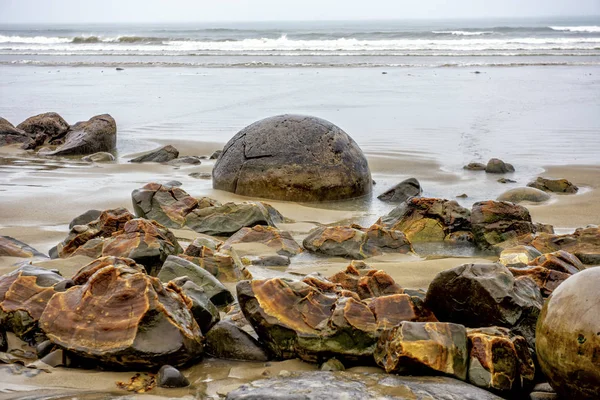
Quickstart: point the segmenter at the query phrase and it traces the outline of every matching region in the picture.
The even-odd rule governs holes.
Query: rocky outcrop
[[[386,253],[399,253],[404,254],[413,252],[411,244],[402,231],[388,229],[379,225],[374,225],[369,228],[363,228],[354,224],[353,226],[340,226],[328,227],[324,226],[313,229],[303,241],[303,247],[310,251],[327,255],[344,257],[359,260]]]
[[[72,126],[66,136],[63,144],[53,151],[43,154],[46,155],[61,156],[93,154],[99,152],[112,152],[116,150],[117,129],[115,120],[107,114],[91,117],[88,121],[79,122]]]
[[[294,240],[289,232],[281,231],[276,228],[268,226],[257,225],[253,227],[245,227],[241,229],[223,243],[220,247],[221,250],[227,250],[236,244],[245,243],[260,243],[274,249],[278,254],[290,257],[298,254],[303,251],[301,246]]]
[[[63,142],[65,136],[70,128],[69,124],[58,114],[53,112],[40,114],[27,119],[17,126],[17,129],[21,130],[27,133],[27,135],[33,139],[25,148],[30,149],[46,144],[59,144]]]
[[[428,322],[424,323],[414,322],[401,322],[399,325],[384,333],[380,338],[374,354],[375,361],[389,373],[394,372],[402,374],[417,374],[421,375],[436,374],[445,374],[465,381],[467,377],[468,358],[466,330],[464,326],[450,323]]]
[[[312,202],[338,200],[362,196],[371,192],[372,180],[367,160],[358,146],[344,131],[327,121],[314,117],[294,115],[280,115],[259,121],[243,129],[226,144],[213,169],[213,187],[240,195],[282,200]]]
[[[32,142],[31,136],[24,131],[20,129],[15,128],[10,122],[5,119],[0,117],[0,146],[4,146],[14,144],[25,144],[25,147],[29,147],[26,145]]]
[[[492,200],[475,203],[472,208],[471,217],[472,230],[476,244],[480,247],[486,249],[491,248],[495,245],[506,241],[513,240],[521,236],[534,233],[535,228],[528,210],[524,207],[507,202],[497,202]]]
[[[578,400],[600,398],[600,372],[598,356],[600,347],[600,340],[598,318],[600,314],[600,299],[598,295],[598,288],[600,284],[600,268],[590,268],[571,277],[556,289],[546,302],[538,320],[536,335],[537,358],[542,371],[558,394],[566,398]]]
[[[48,256],[40,252],[39,251],[23,242],[20,241],[9,236],[0,236],[0,257],[6,256],[10,257],[31,258],[37,257],[44,258],[48,258]]]
[[[488,161],[485,170],[488,173],[502,173],[515,172],[515,170],[513,166],[501,160],[496,158],[493,158]]]
[[[413,197],[417,197],[421,195],[422,191],[419,181],[415,178],[410,178],[401,182],[387,191],[377,197],[378,199],[386,202],[401,203]]]
[[[510,328],[516,333],[525,337],[532,349],[535,342],[535,324],[543,303],[542,296],[537,285],[528,277],[515,278],[508,268],[499,264],[466,264],[458,267],[440,272],[432,281],[427,292],[425,303],[435,314],[440,321],[457,323],[474,328],[478,327],[497,326]]]
[[[154,162],[160,163],[164,162],[168,162],[178,158],[179,156],[179,152],[174,146],[168,145],[144,153],[128,161],[133,163]]]
[[[405,203],[397,207],[386,216],[382,217],[378,223],[389,229],[402,231],[411,242],[422,242],[450,240],[452,236],[462,233],[467,233],[466,237],[471,237],[468,233],[471,228],[469,219],[470,215],[469,210],[462,207],[454,200],[450,200],[431,198],[412,198]]]
[[[560,193],[573,194],[578,192],[579,188],[575,185],[566,179],[551,179],[539,177],[534,181],[528,183],[527,186],[548,192]]]
[[[557,235],[543,233],[539,234],[532,242],[531,245],[543,253],[549,253],[561,250],[566,251],[574,255],[583,263],[589,265],[600,265],[600,228],[596,226],[591,226],[584,228],[579,228],[573,234]]]
[[[515,188],[507,191],[501,194],[497,199],[499,201],[505,201],[515,203],[519,203],[525,201],[534,203],[538,203],[550,200],[550,197],[547,193],[541,190],[535,188],[529,187],[524,187],[520,188]]]

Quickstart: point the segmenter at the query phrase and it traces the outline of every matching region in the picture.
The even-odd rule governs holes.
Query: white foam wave
[[[12,43],[35,44],[50,44],[69,43],[72,39],[68,38],[52,37],[38,36],[32,37],[8,36],[0,35],[0,43]]]
[[[492,31],[432,31],[432,33],[437,34],[442,34],[460,36],[472,36],[489,35],[495,33]]]
[[[600,26],[550,26],[549,28],[556,31],[578,32],[596,33],[600,33]]]

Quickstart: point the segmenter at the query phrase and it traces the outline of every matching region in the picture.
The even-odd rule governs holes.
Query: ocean
[[[63,66],[157,66],[210,67],[421,67],[555,65],[600,65],[600,17],[579,18],[456,20],[432,21],[421,20],[393,21],[283,22],[108,25],[0,25],[0,63]]]

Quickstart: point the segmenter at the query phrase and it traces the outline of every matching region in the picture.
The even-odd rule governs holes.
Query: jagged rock
[[[471,213],[471,217],[472,231],[477,245],[482,248],[490,248],[494,245],[517,238],[523,235],[534,233],[535,229],[528,210],[524,207],[507,202],[499,202],[491,201],[476,202],[473,206]]]
[[[207,271],[222,282],[237,282],[244,279],[252,279],[251,275],[233,249],[226,251],[214,251],[207,247],[202,247],[196,251],[194,256],[185,255],[180,255],[180,257],[193,263]]]
[[[463,169],[467,170],[476,171],[483,171],[486,169],[486,165],[482,163],[474,162],[473,162],[464,166]]]
[[[351,226],[341,226],[329,227],[323,226],[313,229],[303,241],[303,245],[307,250],[332,256],[338,256],[356,259],[362,259],[389,252],[406,254],[413,252],[411,244],[402,231],[389,229],[379,225],[374,225],[369,228],[362,228],[356,225]]]
[[[82,157],[81,161],[92,162],[110,162],[115,161],[115,157],[113,154],[106,152],[98,152],[93,154]]]
[[[363,196],[371,192],[372,186],[372,179],[366,158],[356,143],[341,129],[327,121],[314,117],[294,115],[280,115],[259,121],[243,129],[226,144],[213,169],[213,187],[245,196],[306,202],[339,200]]]
[[[32,142],[32,138],[24,131],[20,129],[15,128],[11,123],[4,118],[0,117],[0,146],[4,146],[13,144],[17,143],[21,144],[25,144],[25,147],[28,147],[28,144]]]
[[[533,247],[529,246],[517,246],[502,250],[499,259],[499,263],[508,267],[524,267],[537,258],[543,254]]]
[[[501,160],[496,158],[493,158],[488,161],[485,170],[488,173],[500,173],[515,172],[515,170],[513,166]]]
[[[105,114],[92,117],[89,121],[79,122],[72,126],[65,137],[64,144],[60,145],[56,150],[49,152],[43,154],[45,155],[61,156],[74,155],[82,155],[91,154],[99,152],[112,152],[116,150],[116,145],[117,129],[115,120],[109,114]]]
[[[163,365],[159,370],[157,376],[157,386],[164,388],[175,388],[186,387],[190,385],[190,383],[186,377],[177,369],[169,365]]]
[[[243,243],[261,243],[276,250],[278,254],[290,257],[298,254],[303,251],[301,246],[294,240],[289,232],[281,231],[276,228],[268,226],[257,225],[251,228],[249,227],[243,227],[221,245],[220,249],[227,250],[231,248],[234,244]]]
[[[175,159],[179,157],[179,152],[174,146],[168,145],[144,153],[139,156],[132,159],[128,162],[136,163],[151,162],[157,162],[159,163],[164,162],[168,162]]]
[[[171,287],[164,287],[159,280],[146,274],[141,266],[123,265],[127,262],[111,264],[89,269],[72,279],[78,284],[65,292],[55,294],[48,303],[40,319],[40,326],[51,341],[66,350],[79,356],[111,367],[130,368],[149,368],[169,362],[176,366],[185,364],[202,356],[203,349],[201,332],[190,310],[189,298]]]
[[[502,398],[484,390],[455,379],[440,376],[432,377],[399,376],[383,374],[352,373],[345,371],[335,372],[315,371],[298,373],[262,380],[254,381],[228,393],[227,400],[343,400],[351,399],[370,400],[407,399],[482,400],[502,400]]]
[[[535,374],[535,364],[527,347],[527,343],[523,337],[512,334],[507,328],[489,327],[487,328],[467,329],[467,334],[469,345],[469,383],[486,389],[506,392],[516,390],[530,386],[533,382]]]
[[[168,282],[181,277],[187,277],[187,279],[200,287],[211,302],[216,305],[219,306],[231,303],[233,300],[231,293],[224,287],[222,283],[218,280],[209,272],[195,264],[183,258],[174,256],[168,256],[161,269],[157,277],[163,282]]]
[[[201,160],[199,157],[195,156],[183,156],[185,157],[180,157],[167,162],[170,165],[176,166],[193,165],[199,165],[201,164]]]
[[[239,327],[228,321],[221,321],[210,330],[206,336],[206,353],[216,358],[251,361],[268,361],[269,357],[257,340]]]
[[[404,202],[410,198],[420,196],[422,192],[422,189],[419,182],[416,178],[410,178],[401,182],[395,186],[384,193],[378,196],[378,199],[383,201],[390,202],[399,203]]]
[[[21,130],[27,133],[28,136],[34,140],[24,147],[30,149],[46,144],[54,144],[61,143],[70,128],[69,124],[58,114],[53,112],[40,114],[27,119],[17,126],[17,129]]]
[[[543,296],[546,297],[550,295],[561,283],[571,276],[570,274],[549,269],[539,266],[530,266],[523,268],[509,268],[510,272],[516,277],[526,276],[532,279],[539,287]]]
[[[263,280],[243,281],[237,284],[238,300],[244,315],[268,349],[275,357],[284,359],[298,357],[311,362],[323,361],[334,356],[342,360],[348,359],[365,361],[371,358],[377,341],[381,332],[403,321],[436,321],[435,316],[418,301],[406,294],[392,294],[361,300],[358,294],[345,289],[340,285],[328,280],[309,277],[303,282],[275,278]],[[373,292],[384,292],[395,285],[389,276],[384,280],[381,288],[368,288]],[[379,280],[373,277],[379,273],[373,269],[365,280],[376,286]]]
[[[509,201],[507,202],[517,203],[525,201],[536,203],[547,201],[550,199],[550,196],[545,192],[541,190],[530,187],[524,187],[522,188],[515,188],[507,191],[501,194],[497,199],[499,201]]]
[[[174,279],[168,282],[167,287],[177,286],[191,302],[190,309],[203,334],[206,335],[216,323],[220,322],[220,315],[218,310],[209,298],[208,295],[204,289],[195,283],[187,276],[183,276]]]
[[[433,280],[428,289],[425,303],[435,314],[438,320],[462,324],[468,327],[500,326],[510,328],[516,333],[525,337],[529,344],[533,349],[535,341],[535,324],[543,303],[542,296],[538,287],[533,280],[527,277],[515,278],[506,266],[499,264],[465,264],[458,267],[440,272]]]
[[[600,298],[597,291],[600,286],[600,268],[589,268],[572,276],[557,288],[547,300],[538,320],[536,335],[537,358],[542,371],[558,394],[566,399],[600,399],[600,370],[599,365],[600,331],[598,315],[600,315]]]
[[[0,236],[0,257],[5,256],[12,257],[29,258],[40,257],[44,258],[48,258],[48,257],[32,247],[23,242],[20,241],[9,236]]]
[[[69,229],[74,229],[72,228],[76,225],[86,225],[93,221],[97,220],[100,216],[102,213],[102,211],[98,210],[91,209],[76,217],[69,223]]]
[[[573,194],[578,192],[579,188],[575,185],[566,179],[558,179],[554,180],[541,177],[539,177],[534,181],[528,183],[527,186],[548,192],[563,193]]]
[[[437,374],[442,373],[463,380],[467,379],[467,365],[468,359],[466,330],[464,326],[450,323],[430,322],[401,322],[399,325],[386,332],[380,337],[374,355],[375,361],[389,373],[394,372],[402,374]]]
[[[470,214],[469,210],[460,206],[455,200],[450,200],[431,198],[413,198],[397,207],[388,214],[380,219],[379,223],[389,229],[403,231],[411,242],[442,241],[455,232],[470,231],[471,228],[469,220]]]
[[[532,241],[531,245],[543,253],[548,253],[560,250],[564,250],[576,256],[583,264],[590,265],[600,265],[600,228],[596,226],[591,226],[584,228],[579,228],[573,234],[559,235],[541,233]]]
[[[586,268],[577,257],[563,250],[560,250],[555,252],[541,255],[530,262],[528,265],[533,266],[537,266],[570,274],[574,274]]]
[[[56,292],[54,286],[65,279],[61,276],[48,270],[30,265],[25,265],[13,271],[0,277],[0,326],[4,329],[14,333],[17,337],[27,341],[35,341],[39,335],[38,322],[49,300]]]

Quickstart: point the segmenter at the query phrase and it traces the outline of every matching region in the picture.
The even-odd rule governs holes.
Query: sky
[[[87,23],[216,21],[264,21],[394,19],[509,17],[580,16],[600,15],[600,0],[0,0],[0,23]]]

